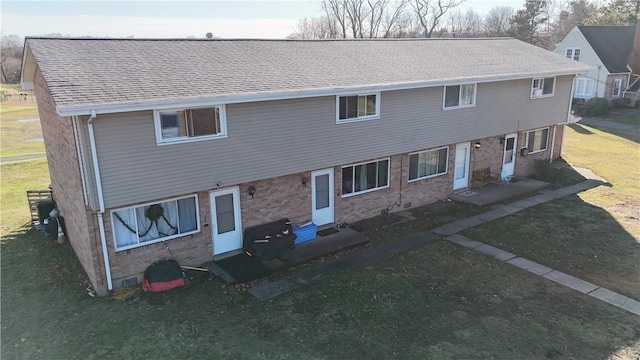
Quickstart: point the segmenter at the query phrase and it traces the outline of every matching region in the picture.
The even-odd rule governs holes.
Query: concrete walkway
[[[298,273],[275,280],[265,280],[250,288],[249,292],[260,300],[267,300],[292,290],[336,272],[342,271],[357,264],[375,261],[389,257],[397,253],[421,246],[428,243],[440,240],[440,236],[451,242],[491,257],[580,292],[640,316],[640,302],[599,286],[529,260],[490,245],[456,234],[466,229],[497,219],[507,216],[533,206],[547,202],[604,184],[605,180],[584,169],[581,174],[592,177],[580,183],[555,190],[543,190],[537,195],[510,203],[506,205],[494,205],[490,211],[438,227],[431,232],[427,232],[395,242],[385,244],[377,248],[365,250],[353,251],[338,260],[317,265],[306,269]]]

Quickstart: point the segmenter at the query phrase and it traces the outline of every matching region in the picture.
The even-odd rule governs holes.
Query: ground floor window
[[[423,179],[447,173],[448,147],[444,147],[438,149],[430,150],[412,154],[409,155],[409,181]]]
[[[533,153],[546,150],[547,148],[549,128],[545,128],[543,129],[534,130],[526,133],[526,146],[529,153]]]
[[[348,195],[371,191],[389,186],[389,159],[383,159],[370,162],[357,164],[346,166],[342,168],[342,195]]]
[[[199,224],[197,200],[197,195],[187,197],[111,211],[111,218],[115,247],[117,251],[136,247],[195,233],[199,231]]]

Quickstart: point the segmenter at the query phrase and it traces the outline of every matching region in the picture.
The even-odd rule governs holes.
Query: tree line
[[[640,0],[610,0],[605,3],[586,0],[527,0],[519,10],[504,6],[493,7],[487,14],[481,14],[470,8],[464,11],[460,8],[466,0],[322,0],[320,17],[300,19],[293,33],[286,38],[293,39],[379,38],[394,38],[467,37],[495,37],[508,36],[541,46],[548,47],[558,42],[576,25],[631,25],[636,23],[636,15],[640,9]]]
[[[483,15],[470,8],[464,11],[460,8],[466,0],[322,0],[319,17],[301,19],[288,39],[386,38],[475,37],[494,37],[509,36],[550,49],[565,36],[575,25],[632,25],[636,23],[636,14],[640,14],[640,0],[610,0],[604,3],[586,0],[527,0],[519,10],[504,6],[495,7]],[[24,40],[18,36],[2,34],[0,45],[0,80],[5,83],[19,83]],[[49,37],[66,37],[61,34],[48,34]],[[207,38],[218,38],[208,33]]]

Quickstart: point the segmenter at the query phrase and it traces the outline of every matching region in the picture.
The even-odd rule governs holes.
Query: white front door
[[[312,222],[316,225],[322,225],[334,222],[334,172],[332,168],[328,169],[311,172],[312,184],[311,188],[312,194]]]
[[[214,191],[210,192],[211,216],[213,251],[214,255],[217,255],[242,248],[242,231],[240,214],[239,191],[238,187]]]
[[[454,180],[453,189],[456,190],[466,188],[468,187],[469,180],[469,176],[470,142],[456,144],[455,161],[454,176]]]
[[[504,148],[503,163],[501,175],[504,176],[513,176],[515,169],[516,152],[517,146],[517,133],[505,135]]]

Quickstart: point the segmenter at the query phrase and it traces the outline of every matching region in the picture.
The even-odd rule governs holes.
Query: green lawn
[[[624,109],[624,113],[620,114],[612,115],[608,116],[607,120],[610,121],[635,125],[640,125],[640,109]]]
[[[48,189],[50,182],[46,158],[35,160],[23,161],[4,163],[0,163],[0,181],[2,185],[0,188],[0,236],[15,230],[29,222],[30,218],[30,214],[26,195],[26,191],[32,189]]]
[[[640,332],[640,318],[607,304],[449,243],[439,242],[400,254],[388,260],[356,267],[263,303],[238,288],[229,287],[205,273],[190,273],[187,287],[164,293],[151,294],[137,293],[123,301],[88,297],[84,291],[84,276],[68,244],[60,246],[37,234],[28,233],[5,239],[2,245],[2,358],[46,359],[61,358],[103,359],[108,358],[260,359],[549,359],[604,359],[617,354],[627,358]]]
[[[70,244],[60,245],[24,226],[28,221],[25,189],[47,187],[49,182],[45,159],[0,165],[1,189],[0,291],[2,310],[0,338],[2,359],[135,359],[139,358],[236,359],[634,359],[640,348],[640,318],[613,306],[443,240],[380,261],[356,266],[265,302],[256,301],[242,286],[227,286],[209,273],[188,272],[187,287],[163,293],[147,294],[137,290],[123,301],[115,297],[91,298],[84,289],[89,285]],[[548,203],[470,230],[468,235],[639,299],[640,259],[638,222],[630,217],[638,208],[640,185],[636,155],[640,156],[638,143],[624,137],[590,128],[577,127],[566,131],[564,152],[568,162],[590,167],[613,184]],[[410,211],[418,219],[409,222],[397,215],[379,217],[357,224],[368,230],[373,246],[414,234],[486,210],[444,201]]]
[[[557,269],[640,300],[640,219],[640,144],[617,134],[582,126],[575,126],[566,130],[562,156],[576,166],[586,167],[608,180],[609,184],[529,209],[511,216],[464,231],[465,235]]]
[[[0,157],[6,157],[37,154],[45,154],[44,143],[41,141],[42,135],[37,108],[34,101],[29,100],[23,103],[14,101],[7,103],[2,103],[0,110]],[[25,119],[36,119],[36,121],[30,121],[24,122]]]

